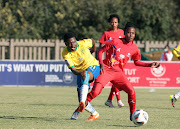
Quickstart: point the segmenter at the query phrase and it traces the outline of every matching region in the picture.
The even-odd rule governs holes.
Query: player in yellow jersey
[[[172,106],[175,107],[175,103],[180,96],[180,91],[175,94],[173,95],[170,95],[170,98]],[[173,52],[174,56],[178,58],[180,61],[180,40],[179,43],[174,49]]]
[[[180,40],[179,43],[174,49],[173,52],[174,56],[176,56],[180,61]],[[179,53],[179,54],[178,55],[178,53]]]
[[[93,39],[86,39],[78,41],[76,39],[74,33],[69,32],[64,35],[64,41],[66,46],[63,51],[62,54],[62,56],[66,63],[69,69],[76,75],[77,75],[77,88],[79,103],[79,104],[86,108],[84,109],[91,113],[91,115],[96,117],[97,118],[99,117],[99,113],[95,111],[96,110],[92,107],[90,103],[88,103],[88,108],[87,106],[85,107],[85,102],[87,97],[88,89],[90,89],[90,83],[96,78],[97,78],[100,73],[100,69],[99,62],[93,57],[92,53],[96,51],[95,42]],[[73,113],[71,119],[76,120],[78,119],[79,113],[79,109],[76,109]]]

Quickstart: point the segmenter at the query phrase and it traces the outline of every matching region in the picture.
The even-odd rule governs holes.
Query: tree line
[[[115,13],[119,15],[120,19],[119,28],[123,29],[126,23],[130,21],[136,26],[136,36],[135,40],[158,40],[162,41],[167,40],[179,40],[180,34],[180,1],[176,0],[88,0],[24,0],[0,0],[0,38],[11,39],[11,38],[28,39],[62,39],[65,32],[71,31],[75,33],[78,39],[89,38],[93,38],[97,40],[101,37],[102,33],[110,27],[107,21],[109,15]]]

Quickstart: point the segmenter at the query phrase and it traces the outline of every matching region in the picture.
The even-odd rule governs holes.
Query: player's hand
[[[178,58],[180,61],[180,56]]]
[[[158,68],[160,65],[161,64],[157,62],[153,62],[151,65],[152,68]]]
[[[104,74],[104,64],[100,64],[101,72],[101,74]]]

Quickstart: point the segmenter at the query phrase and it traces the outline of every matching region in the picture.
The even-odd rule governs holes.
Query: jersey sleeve
[[[92,48],[93,44],[93,43],[92,39],[84,39],[82,44],[80,44],[86,48]]]
[[[99,41],[100,43],[104,44],[104,43],[106,40],[106,36],[105,32],[104,32]]]
[[[180,51],[180,42],[179,45],[176,46],[172,52],[174,56],[179,57],[180,57],[180,55],[178,54]]]
[[[72,61],[70,56],[69,58],[69,56],[64,50],[62,53],[62,56],[65,61],[65,62],[68,67],[69,68],[73,68],[74,67],[74,63]]]
[[[104,52],[111,48],[113,46],[111,45],[107,45],[107,44],[103,46],[98,52],[99,65],[100,64],[104,63],[103,62],[102,56],[103,52]]]
[[[132,59],[135,61],[140,60],[141,59],[141,55],[139,49],[137,47],[137,51],[132,55]]]

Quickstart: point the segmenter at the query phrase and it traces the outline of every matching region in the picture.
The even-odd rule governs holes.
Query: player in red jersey
[[[109,22],[111,27],[106,31],[104,31],[102,36],[99,41],[100,43],[101,48],[103,46],[105,41],[107,41],[117,38],[122,38],[126,37],[124,35],[124,31],[123,29],[119,29],[118,27],[120,20],[118,15],[117,14],[113,14],[108,18],[108,22]],[[112,103],[113,98],[116,94],[117,102],[119,107],[123,107],[124,105],[121,100],[120,93],[120,92],[116,87],[112,86],[108,99],[105,103],[105,105],[109,106],[110,107],[114,107],[114,105]],[[108,56],[110,55],[110,51],[108,49],[106,52],[106,58],[110,58]]]
[[[138,48],[133,41],[135,37],[135,28],[133,24],[129,23],[127,23],[125,29],[124,28],[125,34],[125,38],[123,39],[116,39],[109,41],[105,42],[105,44],[108,43],[108,45],[103,46],[99,51],[98,56],[101,69],[101,73],[95,81],[94,85],[90,93],[88,93],[87,99],[85,104],[89,103],[93,99],[99,95],[104,87],[104,85],[111,81],[115,87],[117,87],[121,92],[121,90],[125,91],[128,95],[128,101],[130,109],[130,120],[132,120],[131,116],[135,110],[136,104],[136,95],[135,91],[133,87],[125,75],[123,71],[123,69],[131,56],[133,60],[135,65],[139,66],[156,68],[160,66],[160,64],[156,62],[149,63],[141,62],[140,59],[140,53],[138,49]],[[106,58],[103,62],[102,58],[102,53],[110,49],[111,49],[112,53],[109,59]],[[82,112],[82,107],[79,107],[79,111]],[[92,121],[96,119],[95,117],[92,117],[91,120]]]

